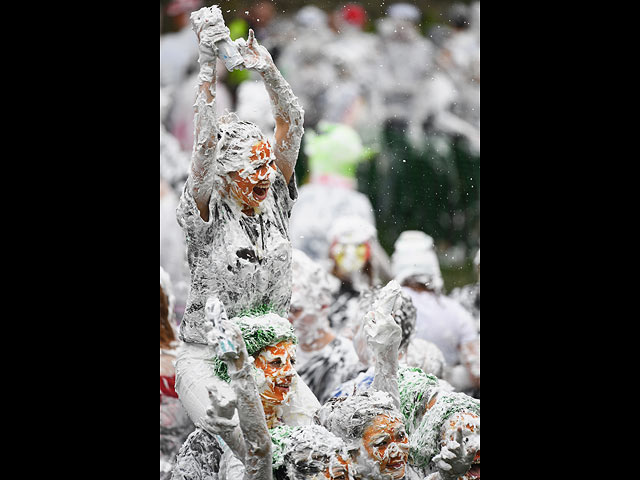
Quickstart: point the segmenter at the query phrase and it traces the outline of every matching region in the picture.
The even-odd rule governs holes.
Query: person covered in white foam
[[[190,472],[207,470],[214,472],[221,478],[237,478],[238,473],[245,470],[251,474],[250,478],[262,479],[271,478],[271,453],[268,429],[280,426],[294,426],[311,425],[313,414],[321,405],[295,371],[296,336],[289,321],[275,314],[255,312],[228,320],[222,303],[216,297],[210,297],[206,305],[207,319],[205,327],[209,344],[200,357],[183,357],[177,368],[185,370],[178,380],[184,383],[180,398],[198,427],[182,448],[174,470],[174,478],[190,478]],[[203,444],[207,450],[223,452],[209,460],[197,454]]]
[[[206,391],[217,380],[214,371],[209,366],[214,357],[208,331],[210,324],[205,315],[206,302],[211,299],[219,303],[230,318],[259,313],[281,319],[288,314],[291,292],[291,248],[288,232],[288,219],[297,194],[294,171],[303,132],[303,111],[291,89],[274,64],[268,51],[258,44],[251,30],[248,40],[231,41],[220,8],[204,7],[191,15],[191,21],[199,46],[199,77],[194,119],[195,135],[190,171],[177,210],[178,221],[185,234],[191,281],[184,314],[180,326],[179,337],[184,343],[176,361],[176,390],[193,422],[202,427],[208,403]],[[275,123],[274,142],[269,141],[256,125],[241,121],[233,114],[218,118],[216,114],[216,63],[218,58],[223,59],[228,69],[242,68],[253,69],[259,73],[271,98]],[[306,401],[301,408],[314,404]]]
[[[417,310],[416,336],[434,343],[442,352],[448,364],[443,377],[459,391],[469,391],[480,387],[480,352],[479,337],[475,322],[471,316],[460,304],[443,293],[444,284],[432,237],[420,231],[404,231],[397,240],[392,258],[392,267],[396,280],[403,286],[403,290],[410,295]]]
[[[352,376],[358,365],[359,361],[351,340],[337,333],[330,327],[328,317],[328,308],[332,300],[332,295],[339,287],[339,280],[331,275],[320,265],[312,260],[301,251],[293,249],[293,291],[289,316],[298,337],[297,370],[300,376],[314,393],[321,403],[327,399],[333,388]]]
[[[192,13],[192,24],[200,45],[200,64],[199,85],[194,122],[196,134],[189,177],[185,185],[177,212],[178,220],[185,233],[191,277],[191,287],[179,333],[185,342],[206,344],[206,337],[201,328],[205,299],[215,294],[223,303],[230,318],[244,309],[268,306],[282,315],[287,315],[291,290],[291,248],[288,235],[288,218],[297,194],[294,171],[302,134],[303,110],[266,50],[258,44],[251,31],[248,42],[240,39],[234,43],[229,41],[229,33],[219,8],[215,6]],[[276,123],[273,145],[254,124],[241,121],[234,115],[217,118],[215,110],[215,93],[216,59],[224,42],[237,49],[236,55],[244,68],[252,68],[259,72],[271,96]]]

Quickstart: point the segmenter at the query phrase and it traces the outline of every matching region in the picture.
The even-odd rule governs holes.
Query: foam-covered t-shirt
[[[410,295],[417,311],[417,316],[414,336],[433,343],[440,349],[448,365],[453,366],[460,363],[459,350],[460,346],[476,340],[478,336],[476,325],[472,316],[456,301],[444,295],[437,295],[427,292],[419,292],[403,286],[403,291]]]
[[[264,307],[286,317],[288,313],[291,294],[292,256],[289,234],[289,217],[297,195],[295,174],[287,185],[282,174],[278,169],[276,178],[269,189],[267,197],[261,204],[261,211],[252,216],[245,215],[232,199],[213,195],[209,205],[209,220],[205,222],[201,217],[190,188],[190,178],[186,184],[177,209],[177,216],[186,238],[187,257],[191,276],[191,283],[180,328],[180,337],[182,341],[207,344],[206,335],[203,329],[205,305],[208,297],[216,296],[223,304],[230,319],[246,310]]]

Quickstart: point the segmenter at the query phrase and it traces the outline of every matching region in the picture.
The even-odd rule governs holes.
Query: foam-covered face
[[[298,340],[301,345],[308,345],[320,338],[325,334],[328,326],[327,311],[327,307],[323,306],[320,310],[316,309],[309,312],[305,308],[297,307],[291,305],[288,319],[294,327]]]
[[[454,440],[456,431],[461,427],[462,433],[462,442],[465,452],[465,456],[473,457],[472,465],[469,470],[462,478],[463,480],[480,479],[480,420],[478,416],[469,412],[459,412],[449,418],[447,422],[443,427],[441,445],[445,445],[448,440]]]
[[[330,248],[330,255],[334,260],[340,272],[347,274],[353,273],[361,270],[369,259],[371,255],[371,251],[369,243],[353,244],[334,242]]]
[[[282,341],[275,345],[264,348],[260,353],[255,360],[255,366],[264,372],[265,381],[261,388],[260,395],[263,401],[272,404],[278,405],[287,403],[295,387],[294,381],[296,372],[294,368],[296,347],[291,341]]]
[[[339,455],[335,455],[331,457],[329,465],[324,473],[325,478],[331,480],[348,480],[349,476],[349,466],[348,461]]]
[[[380,471],[383,475],[387,475],[396,480],[404,477],[409,453],[409,440],[405,430],[404,425],[399,419],[390,417],[386,415],[379,415],[370,426],[365,429],[363,436],[363,444],[366,451],[373,460],[378,464]]]
[[[257,207],[266,199],[270,185],[274,181],[276,173],[275,157],[269,141],[265,139],[258,142],[251,147],[251,152],[249,165],[245,168],[230,174],[232,181],[230,188],[231,193],[241,204],[251,207]]]

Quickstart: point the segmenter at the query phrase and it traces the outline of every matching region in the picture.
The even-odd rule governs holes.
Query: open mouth
[[[400,469],[404,467],[405,465],[405,463],[401,461],[397,461],[397,462],[387,464],[387,469],[394,470]]]
[[[289,392],[291,385],[291,383],[276,383],[275,386],[276,389],[281,392]]]
[[[267,196],[268,191],[270,184],[269,182],[262,182],[258,184],[253,188],[253,197],[259,202],[263,201]]]

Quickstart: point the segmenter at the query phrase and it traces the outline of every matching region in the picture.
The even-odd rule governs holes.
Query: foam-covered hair
[[[228,113],[218,119],[218,126],[219,130],[216,148],[216,172],[218,176],[223,176],[238,171],[247,167],[250,162],[251,150],[252,146],[266,138],[258,126],[252,122],[240,121],[235,113]]]
[[[448,418],[457,413],[466,412],[480,416],[480,401],[461,392],[452,392],[439,387],[437,378],[427,374],[416,368],[405,368],[399,370],[398,383],[402,413],[405,419],[405,426],[410,439],[409,447],[411,463],[418,466],[426,467],[434,456],[440,452],[440,435],[443,427]],[[431,399],[435,399],[433,405],[422,415],[426,405]]]
[[[235,317],[231,319],[240,329],[248,354],[254,356],[266,347],[275,345],[280,342],[285,341],[289,341],[295,344],[297,340],[293,327],[290,322],[286,319],[273,312],[251,316],[249,311],[249,315],[239,317]],[[227,370],[227,365],[217,357],[214,359],[216,375],[228,382],[230,381]]]
[[[412,279],[429,286],[439,292],[443,286],[443,282],[438,259],[434,246],[433,238],[425,233],[420,231],[403,231],[394,244],[394,251],[391,258],[393,274],[396,280],[401,284],[407,280]]]
[[[378,416],[383,415],[403,421],[401,414],[395,407],[391,396],[385,392],[375,390],[371,390],[345,397],[331,398],[317,411],[314,417],[314,421],[342,439],[349,450],[359,447],[365,430]]]
[[[274,471],[283,466],[287,469],[302,460],[315,458],[322,456],[329,458],[334,454],[345,455],[344,442],[325,428],[319,425],[288,426],[284,425],[270,430],[272,440],[273,464]]]
[[[377,229],[365,219],[352,215],[347,215],[338,218],[334,221],[327,233],[327,238],[330,243],[334,241],[339,243],[354,244],[358,244],[376,240],[377,236]]]
[[[419,418],[426,404],[437,389],[439,382],[438,378],[432,375],[424,373],[420,368],[412,367],[401,367],[398,372],[398,384],[401,407],[401,411],[405,419],[405,428],[409,434],[413,431],[419,422]]]
[[[328,305],[331,303],[333,295],[339,288],[339,280],[328,273],[324,267],[307,256],[303,251],[294,248],[292,251],[292,261],[293,279],[291,305],[295,307],[304,308],[308,311],[320,310],[322,306]]]

